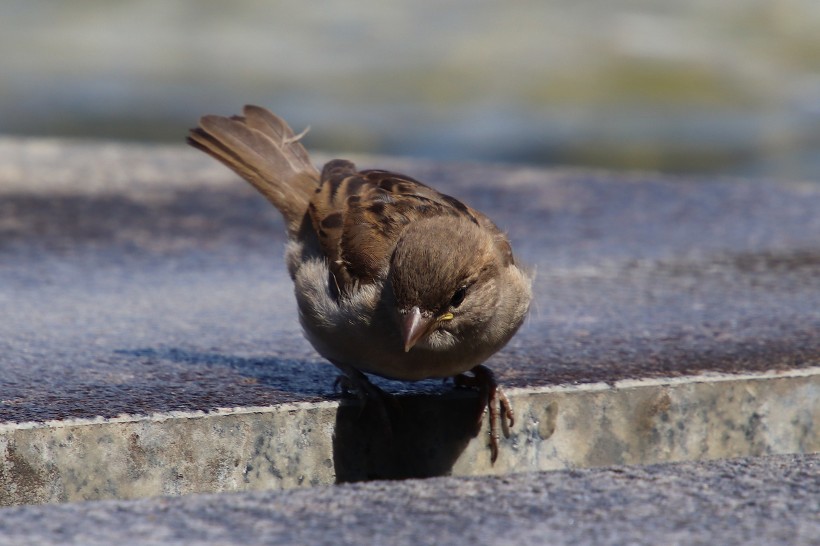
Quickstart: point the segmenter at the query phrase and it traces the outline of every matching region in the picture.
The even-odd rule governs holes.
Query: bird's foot
[[[361,403],[360,416],[366,406],[372,408],[383,427],[386,434],[391,435],[392,431],[391,419],[388,410],[388,406],[397,407],[396,400],[390,395],[374,384],[361,372],[349,366],[335,364],[344,374],[337,376],[334,385],[334,390],[339,388],[344,395],[354,394]]]
[[[455,386],[477,388],[479,392],[479,411],[477,421],[477,426],[480,430],[484,415],[488,411],[490,418],[490,437],[491,463],[497,461],[500,437],[499,430],[503,430],[505,437],[509,437],[509,430],[514,424],[514,413],[508,398],[498,383],[494,374],[490,369],[481,364],[469,370],[472,375],[460,374],[454,377]]]

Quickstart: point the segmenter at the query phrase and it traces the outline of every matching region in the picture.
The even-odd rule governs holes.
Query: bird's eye
[[[453,308],[457,308],[463,301],[466,295],[467,287],[463,286],[457,289],[453,295],[451,299],[450,304]]]

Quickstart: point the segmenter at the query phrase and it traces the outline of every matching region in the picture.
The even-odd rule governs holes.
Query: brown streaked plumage
[[[380,394],[362,372],[403,380],[458,376],[458,383],[478,386],[482,394],[482,411],[489,407],[491,459],[497,458],[499,416],[513,424],[513,410],[489,369],[480,364],[507,343],[524,320],[531,298],[531,279],[516,266],[508,239],[484,214],[407,176],[382,170],[358,171],[352,162],[333,159],[320,172],[313,166],[299,138],[284,121],[262,107],[246,106],[241,117],[204,116],[190,133],[187,142],[219,160],[248,181],[283,214],[290,238],[286,253],[289,272],[294,281],[300,319],[306,335],[317,351],[339,368],[362,393]]]

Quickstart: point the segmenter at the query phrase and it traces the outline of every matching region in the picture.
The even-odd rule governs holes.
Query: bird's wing
[[[372,283],[386,276],[393,250],[404,228],[412,222],[435,216],[461,216],[493,232],[504,262],[512,263],[512,253],[506,236],[484,215],[450,196],[443,194],[408,176],[383,170],[358,171],[353,163],[343,160],[334,160],[325,165],[321,177],[320,185],[309,205],[309,212],[321,245],[328,260],[337,286],[342,293],[355,289],[358,285]]]

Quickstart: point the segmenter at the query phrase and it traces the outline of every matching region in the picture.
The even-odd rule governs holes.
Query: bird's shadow
[[[254,384],[278,392],[284,392],[303,397],[333,396],[334,368],[324,363],[276,357],[252,357],[174,347],[142,348],[117,350],[116,353],[127,357],[170,362],[183,368],[215,368],[214,377],[225,377],[227,381],[234,381],[237,375],[246,380],[250,380]]]
[[[471,440],[477,435],[479,410],[477,394],[468,390],[453,390],[448,388],[446,392],[390,396],[385,405],[386,412],[380,411],[379,404],[370,401],[344,400],[337,411],[333,442],[333,457],[337,483],[378,479],[398,479],[431,477],[449,475],[454,464]]]
[[[413,383],[372,378],[373,383],[389,394],[381,411],[381,401],[361,401],[354,395],[344,395],[335,391],[333,385],[338,373],[331,365],[270,357],[257,358],[177,348],[117,350],[120,355],[161,360],[198,367],[223,366],[242,376],[253,379],[256,386],[310,398],[336,399],[340,402],[335,418],[333,434],[333,460],[337,483],[380,479],[406,479],[448,475],[457,459],[478,432],[479,403],[477,393],[468,389],[454,388],[440,380],[430,380]]]

